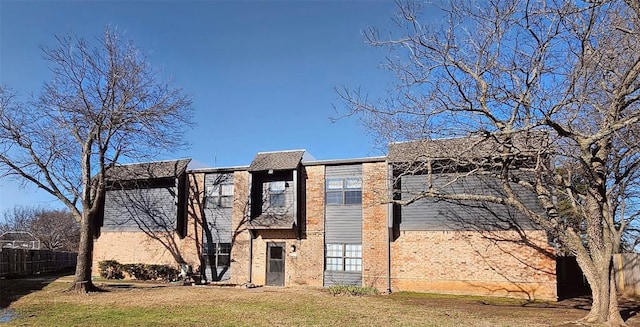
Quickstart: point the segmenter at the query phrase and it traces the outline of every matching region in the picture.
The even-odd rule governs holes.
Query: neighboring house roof
[[[173,160],[142,163],[118,165],[108,169],[106,178],[110,180],[140,180],[160,178],[171,178],[181,175],[186,169],[191,159],[182,159],[178,160]]]
[[[39,241],[38,239],[29,232],[23,231],[10,231],[4,233],[0,235],[0,241]]]
[[[426,140],[422,140],[394,143],[389,144],[388,155],[388,160],[393,163],[405,162],[424,161],[428,159],[447,159],[456,158],[464,160],[497,156],[503,151],[503,143],[492,136],[472,136],[457,138]],[[534,155],[537,151],[546,147],[548,142],[547,133],[533,132],[526,135],[518,136],[514,137],[514,148],[519,154],[528,155]]]
[[[267,152],[258,153],[249,167],[248,171],[252,172],[274,170],[287,170],[296,169],[302,160],[306,150],[295,150],[293,151]]]

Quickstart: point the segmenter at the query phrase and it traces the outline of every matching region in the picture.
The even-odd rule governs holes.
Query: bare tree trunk
[[[626,326],[619,312],[618,307],[616,290],[611,261],[611,255],[608,256],[609,260],[604,259],[599,262],[590,258],[586,258],[582,255],[578,254],[576,258],[592,290],[592,305],[589,313],[581,320],[588,323],[607,323],[612,326]],[[601,257],[607,257],[604,253]]]
[[[610,283],[609,289],[610,293],[609,300],[610,300],[609,305],[608,322],[612,325],[627,326],[621,316],[618,306],[618,300],[617,291],[615,283],[615,277],[613,269],[613,265],[610,265]]]
[[[70,289],[71,290],[83,293],[98,290],[93,284],[91,278],[92,267],[93,249],[94,244],[93,241],[95,214],[83,212],[83,217],[81,221],[81,234],[79,247],[74,281]]]

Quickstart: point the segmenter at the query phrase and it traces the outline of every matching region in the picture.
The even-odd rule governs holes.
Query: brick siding
[[[392,244],[392,287],[394,291],[422,291],[457,294],[487,295],[549,300],[556,300],[555,259],[552,255],[554,250],[549,246],[544,231],[528,231],[527,238],[535,247],[522,244],[522,238],[515,232],[507,231],[493,232],[455,231],[403,231]]]
[[[388,262],[387,253],[388,249],[387,222],[387,205],[384,203],[387,198],[387,165],[383,162],[378,163],[363,163],[362,203],[363,207],[362,255],[363,265],[363,286],[369,286],[383,289],[387,289],[387,272]]]

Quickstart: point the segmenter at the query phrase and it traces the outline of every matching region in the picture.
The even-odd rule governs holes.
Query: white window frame
[[[207,187],[205,191],[205,208],[220,208],[222,207],[229,208],[233,206],[234,184],[224,184],[217,184]]]
[[[351,272],[356,273],[362,272],[362,244],[338,243],[329,243],[325,245],[325,271]]]
[[[355,177],[348,177],[346,178],[327,178],[325,181],[325,204],[330,206],[351,205],[362,205],[362,179]],[[347,194],[351,193],[354,192],[359,192],[359,201],[347,203]],[[339,195],[340,199],[339,203],[335,201]],[[328,201],[331,197],[332,201]]]

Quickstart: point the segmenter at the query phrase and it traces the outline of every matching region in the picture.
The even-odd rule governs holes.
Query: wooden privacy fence
[[[62,252],[46,250],[12,249],[14,248],[0,248],[0,277],[4,277],[23,276],[51,272],[63,270],[75,267],[78,254],[70,252]]]
[[[613,268],[614,266],[616,284],[618,292],[630,296],[640,296],[640,254],[636,253],[623,253],[621,254],[614,254],[613,261]]]

